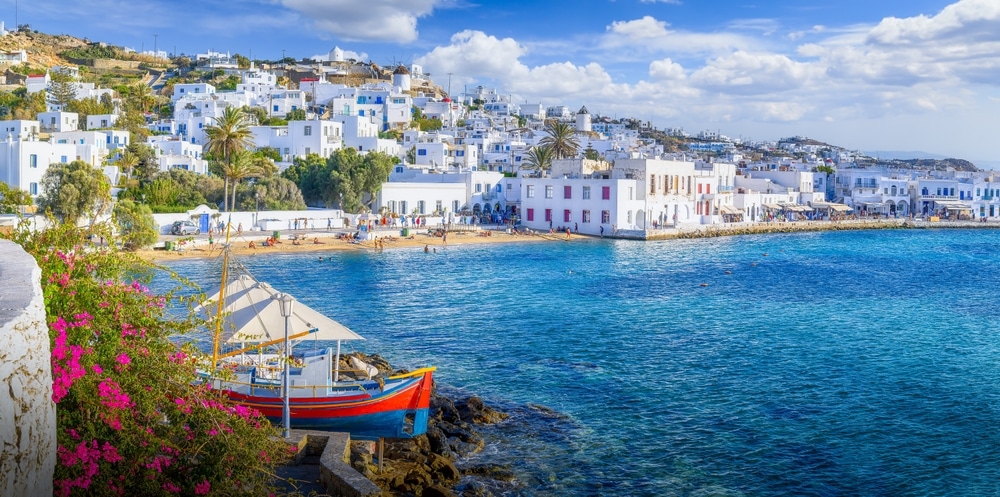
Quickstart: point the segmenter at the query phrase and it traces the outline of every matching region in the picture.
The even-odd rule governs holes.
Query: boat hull
[[[338,395],[310,397],[294,397],[289,398],[290,427],[300,429],[313,429],[348,432],[355,439],[372,440],[380,438],[411,438],[426,433],[433,380],[433,370],[425,370],[414,376],[391,378],[385,381],[385,387],[373,394]],[[277,424],[282,424],[283,400],[280,396],[249,395],[223,389],[231,402],[255,409]]]

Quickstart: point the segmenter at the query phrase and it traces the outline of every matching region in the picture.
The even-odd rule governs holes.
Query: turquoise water
[[[989,230],[902,230],[816,233],[651,242],[598,240],[439,248],[436,254],[413,249],[323,255],[274,255],[250,257],[244,261],[255,275],[354,329],[368,339],[354,348],[381,354],[398,367],[439,366],[437,381],[446,391],[479,395],[514,414],[511,420],[488,431],[490,444],[478,460],[512,464],[523,486],[511,493],[542,495],[1000,495],[1000,315],[995,308],[1000,302],[1000,232]],[[208,285],[216,275],[208,260],[176,263],[176,270]]]

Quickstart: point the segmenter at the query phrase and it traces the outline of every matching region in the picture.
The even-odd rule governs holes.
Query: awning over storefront
[[[819,210],[829,210],[839,212],[847,212],[853,210],[850,206],[844,204],[823,202],[813,202],[812,205],[813,208]]]
[[[773,204],[766,203],[762,204],[762,207],[773,210],[782,210],[783,207],[779,204]]]
[[[939,200],[934,203],[939,207],[943,207],[947,210],[958,211],[967,211],[971,210],[971,205],[962,202],[956,201]]]
[[[814,210],[812,207],[804,205],[794,204],[783,204],[784,209],[793,212],[804,213],[811,212]]]
[[[735,207],[727,205],[720,205],[720,213],[728,215],[742,215],[743,211]]]
[[[850,206],[843,204],[831,204],[830,207],[833,210],[839,212],[847,212],[853,210]]]

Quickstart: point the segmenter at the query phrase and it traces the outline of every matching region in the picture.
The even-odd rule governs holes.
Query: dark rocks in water
[[[475,427],[479,425],[499,423],[510,416],[487,406],[476,396],[456,400],[438,394],[436,388],[433,392],[427,434],[409,439],[385,439],[382,474],[378,472],[376,448],[374,442],[353,442],[351,450],[351,465],[382,489],[385,496],[456,496],[455,489],[463,486],[462,495],[493,496],[488,488],[513,481],[515,477],[508,467],[482,466],[470,473],[458,469],[455,463],[457,459],[477,453],[485,447],[485,440]],[[381,375],[392,368],[377,355],[354,354],[364,361],[378,368]],[[476,486],[462,480],[467,473],[476,476]]]
[[[475,476],[484,477],[493,480],[508,482],[512,482],[516,479],[516,475],[509,467],[504,465],[487,464],[464,468],[461,474],[468,476]]]
[[[480,398],[474,396],[467,398],[464,402],[460,402],[457,407],[460,417],[463,421],[478,424],[495,424],[509,418],[508,414],[497,411],[485,405]]]

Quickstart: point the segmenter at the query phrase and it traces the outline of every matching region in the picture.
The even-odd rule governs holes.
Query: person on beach
[[[571,232],[570,228],[567,227],[566,230],[566,239],[569,240],[571,239]]]
[[[256,247],[254,241],[250,241],[248,247],[250,249],[255,249]]]
[[[604,228],[603,226],[604,225],[600,226],[600,235],[603,239],[604,235]]]
[[[239,236],[242,234],[243,228],[242,223],[239,223],[237,229],[237,236]]]
[[[442,236],[442,245],[445,246],[447,245],[447,232],[445,231]]]

